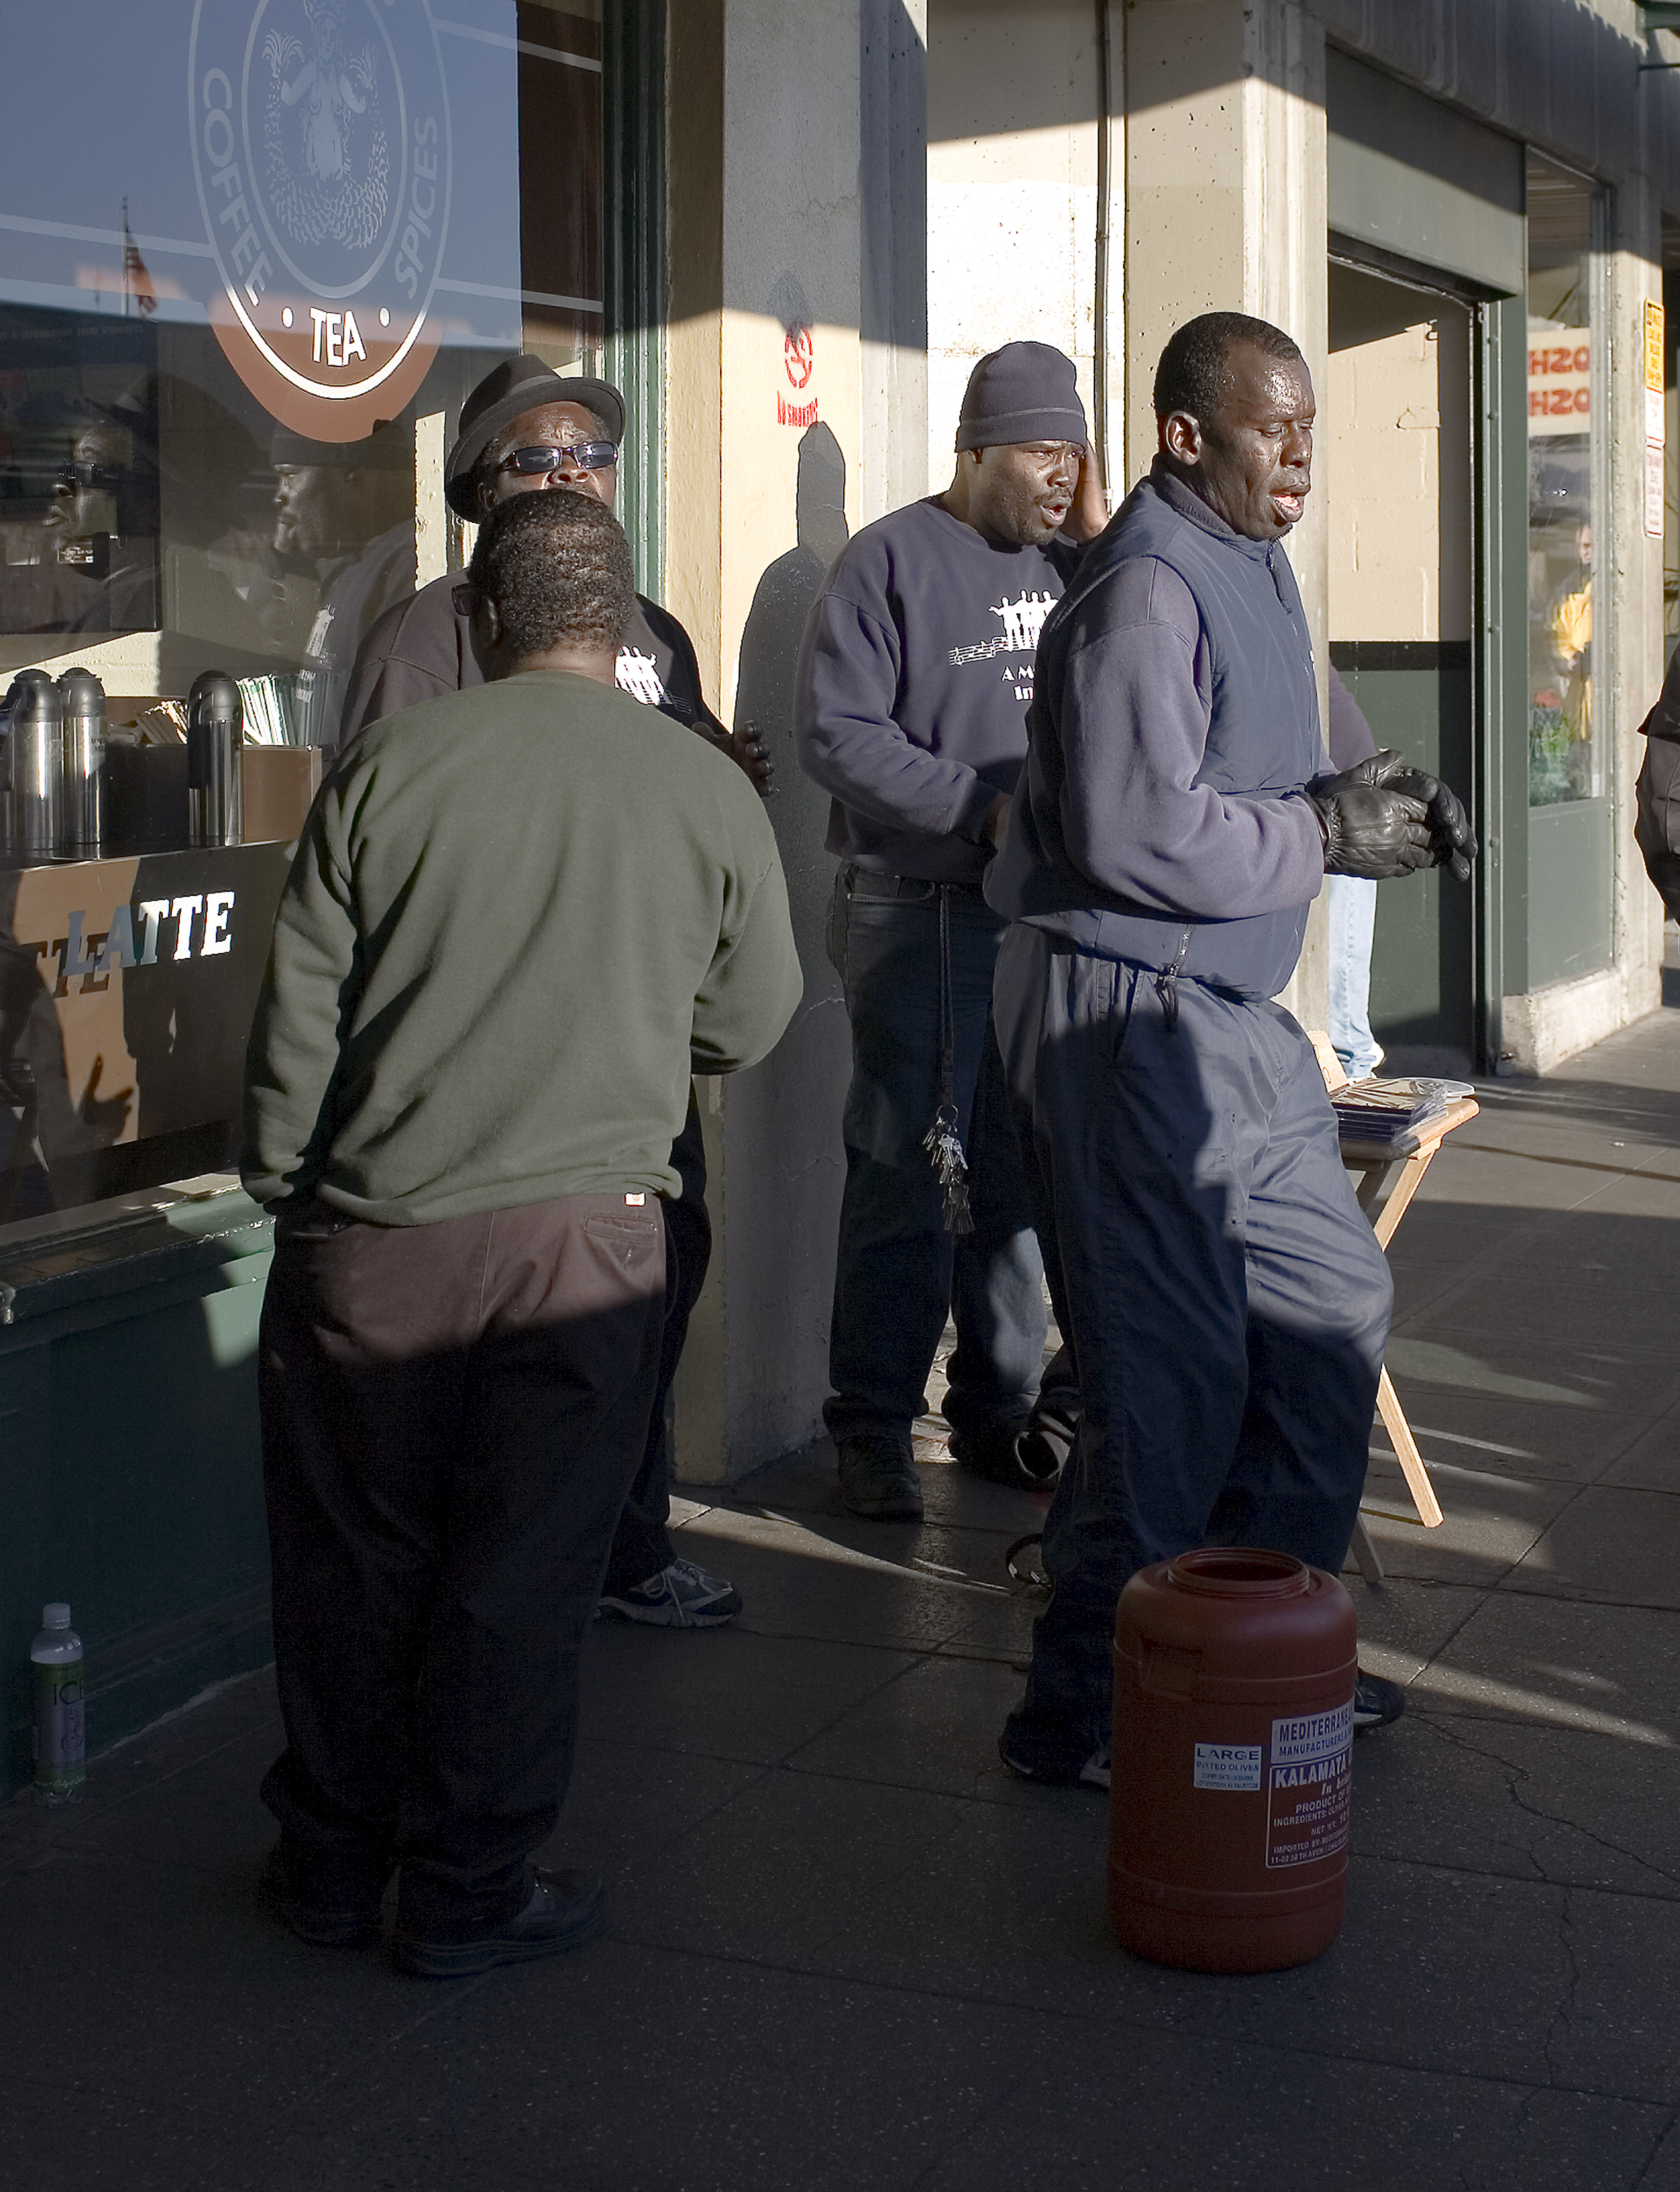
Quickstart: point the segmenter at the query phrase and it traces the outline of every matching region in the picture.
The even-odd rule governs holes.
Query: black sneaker
[[[1035,1411],[1021,1436],[1017,1458],[1033,1490],[1054,1491],[1070,1456],[1077,1433],[1077,1420],[1070,1424],[1056,1413],[1040,1413]]]
[[[1009,1770],[1019,1778],[1045,1786],[1090,1788],[1107,1793],[1111,1784],[1111,1752],[1108,1743],[1095,1745],[1069,1736],[1068,1730],[1040,1728],[1016,1713],[1011,1716],[998,1743],[999,1755]]]
[[[1353,1729],[1358,1732],[1387,1725],[1401,1717],[1405,1707],[1405,1693],[1400,1685],[1359,1670],[1357,1674],[1354,1698]]]
[[[948,1444],[953,1460],[969,1473],[985,1480],[1016,1488],[1034,1490],[1047,1489],[1054,1481],[1054,1467],[1047,1482],[1039,1468],[1027,1465],[1022,1449],[1033,1430],[1031,1418],[1022,1418],[989,1425],[977,1431],[950,1431]]]
[[[259,1881],[258,1894],[267,1908],[299,1938],[318,1947],[361,1948],[373,1944],[379,1933],[381,1898],[376,1895],[367,1903],[335,1904],[310,1894],[306,1884],[300,1882],[288,1858],[284,1842],[277,1842],[270,1852]]]
[[[868,1519],[920,1521],[923,1518],[923,1493],[908,1436],[885,1432],[864,1432],[838,1441],[838,1468],[841,1501],[851,1513]]]
[[[679,1559],[635,1586],[624,1591],[603,1593],[596,1613],[647,1625],[698,1629],[726,1624],[743,1611],[742,1598],[732,1584],[706,1572],[693,1562]]]
[[[500,1965],[533,1960],[576,1948],[603,1931],[607,1915],[604,1890],[597,1876],[580,1870],[551,1871],[538,1869],[531,1898],[516,1915],[493,1931],[462,1942],[424,1941],[404,1932],[400,1923],[391,1945],[397,1966],[413,1975],[440,1978],[473,1976]]]

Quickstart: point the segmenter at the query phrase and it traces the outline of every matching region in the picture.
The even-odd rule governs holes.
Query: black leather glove
[[[1324,836],[1324,873],[1355,876],[1378,881],[1392,880],[1431,865],[1433,856],[1424,802],[1407,794],[1371,782],[1372,760],[1338,776],[1322,779],[1307,787],[1307,796],[1317,810]]]
[[[1434,865],[1445,867],[1460,882],[1468,879],[1471,862],[1478,856],[1478,846],[1462,804],[1443,780],[1410,766],[1396,751],[1384,749],[1347,773],[1385,790],[1397,791],[1421,802],[1426,808]]]

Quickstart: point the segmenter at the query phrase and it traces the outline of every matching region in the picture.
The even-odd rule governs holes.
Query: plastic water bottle
[[[73,1795],[85,1782],[85,1723],[83,1698],[83,1649],[81,1639],[71,1627],[71,1607],[64,1602],[53,1602],[43,1607],[43,1629],[31,1648],[35,1690],[34,1786],[51,1796]]]

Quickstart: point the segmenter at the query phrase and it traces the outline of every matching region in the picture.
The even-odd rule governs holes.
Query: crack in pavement
[[[1482,1744],[1468,1742],[1457,1730],[1431,1716],[1424,1723],[1444,1741],[1501,1769],[1506,1776],[1506,1794],[1518,1811],[1531,1818],[1580,1836],[1607,1853],[1621,1858],[1676,1887],[1680,1887],[1680,1873],[1674,1872],[1578,1821],[1547,1810],[1528,1796],[1526,1785],[1535,1779],[1533,1770]],[[1558,1881],[1547,1870],[1530,1844],[1522,1850],[1540,1881],[1567,1889],[1590,1884]]]
[[[1550,2085],[1556,2088],[1559,2083],[1553,2048],[1572,2022],[1574,2005],[1583,1979],[1582,1966],[1573,1940],[1575,1888],[1565,1887],[1561,1890],[1563,1898],[1558,1927],[1558,1943],[1568,1961],[1569,1976],[1564,1994],[1547,2029],[1543,2046]]]

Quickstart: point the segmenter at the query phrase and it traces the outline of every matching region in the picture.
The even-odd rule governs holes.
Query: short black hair
[[[635,611],[634,572],[629,541],[612,511],[592,494],[558,488],[510,498],[490,512],[480,530],[467,576],[480,592],[494,601],[516,658],[538,654],[567,644],[619,648]]]
[[[1187,413],[1204,425],[1214,418],[1230,385],[1229,358],[1233,347],[1247,343],[1279,362],[1301,359],[1302,353],[1297,343],[1285,331],[1261,319],[1229,311],[1202,314],[1181,326],[1170,336],[1160,357],[1153,385],[1153,404],[1158,420],[1178,412]]]

